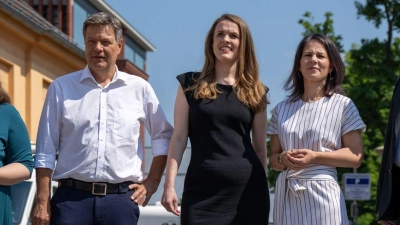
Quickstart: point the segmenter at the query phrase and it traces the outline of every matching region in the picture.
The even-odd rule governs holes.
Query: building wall
[[[47,88],[52,81],[58,77],[77,70],[83,69],[86,64],[84,56],[80,55],[55,41],[44,33],[41,33],[18,21],[4,12],[0,11],[0,22],[1,26],[0,33],[0,78],[5,88],[9,93],[12,100],[12,104],[17,108],[27,126],[31,141],[35,142],[39,120],[42,109]]]

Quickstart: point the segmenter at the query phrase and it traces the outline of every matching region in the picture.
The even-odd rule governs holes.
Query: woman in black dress
[[[207,35],[205,46],[205,63],[202,71],[198,73],[192,72],[182,74],[176,77],[180,83],[176,98],[174,114],[174,130],[169,150],[162,203],[165,208],[176,215],[181,215],[181,225],[205,224],[210,225],[241,224],[261,225],[268,224],[269,206],[269,193],[265,170],[266,166],[266,140],[265,136],[266,122],[267,89],[259,80],[258,66],[251,35],[247,24],[237,16],[229,14],[225,14],[216,20]],[[189,136],[192,150],[191,158],[185,180],[182,201],[181,212],[179,212],[177,203],[178,199],[174,189],[174,182]]]

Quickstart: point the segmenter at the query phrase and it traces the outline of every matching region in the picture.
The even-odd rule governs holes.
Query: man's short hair
[[[122,38],[122,26],[120,21],[112,14],[108,12],[100,12],[91,15],[86,19],[83,25],[83,35],[85,39],[86,37],[86,31],[88,26],[91,25],[104,25],[102,26],[110,25],[112,28],[114,32],[116,40],[118,43]]]

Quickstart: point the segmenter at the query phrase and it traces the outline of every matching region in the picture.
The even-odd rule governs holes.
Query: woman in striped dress
[[[274,224],[284,225],[299,224],[322,224],[327,225],[348,224],[345,202],[338,181],[336,167],[360,167],[363,156],[363,148],[361,136],[361,131],[365,130],[365,125],[359,115],[357,108],[349,98],[344,96],[341,86],[345,71],[343,62],[335,45],[327,36],[320,34],[313,34],[303,39],[298,46],[291,74],[285,83],[284,88],[291,93],[288,99],[279,103],[275,108],[267,132],[271,137],[270,156],[270,164],[273,169],[281,172],[276,183],[275,201],[273,214]]]

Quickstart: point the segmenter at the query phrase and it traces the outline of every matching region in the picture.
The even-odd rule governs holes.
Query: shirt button
[[[101,141],[103,141],[102,137],[100,140]]]
[[[99,156],[99,159],[101,159],[101,156]]]

